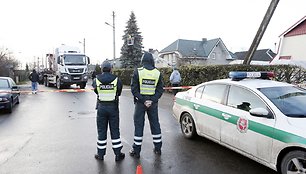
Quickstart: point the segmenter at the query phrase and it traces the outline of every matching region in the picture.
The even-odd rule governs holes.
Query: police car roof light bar
[[[269,79],[274,77],[274,73],[272,72],[253,72],[237,71],[231,71],[233,72],[229,72],[229,76],[232,80],[237,81],[247,78],[256,78],[265,79]]]

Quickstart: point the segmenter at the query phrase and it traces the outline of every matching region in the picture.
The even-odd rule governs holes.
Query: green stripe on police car
[[[249,120],[249,122],[248,129],[271,138],[278,140],[285,143],[297,143],[306,144],[306,139],[304,138],[288,132],[281,130],[265,125]],[[211,116],[236,125],[239,118],[238,116],[227,113],[225,113],[231,116],[231,118],[229,119],[224,119],[222,115],[222,111],[198,104],[199,103],[194,103],[184,99],[176,98],[176,103],[182,105],[182,106],[186,106],[192,109],[194,109],[194,104],[196,104],[200,106],[197,109],[197,111]]]

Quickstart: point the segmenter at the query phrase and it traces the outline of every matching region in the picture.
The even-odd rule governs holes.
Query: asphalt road
[[[210,174],[222,173],[233,174],[256,174],[260,173],[271,174],[276,174],[276,172],[253,161],[239,154],[204,138],[199,137],[194,140],[185,139],[180,132],[180,126],[173,117],[171,110],[173,102],[173,96],[166,92],[162,97],[159,103],[159,116],[162,130],[163,146],[161,156],[157,156],[152,152],[153,146],[149,126],[147,119],[145,130],[141,156],[139,160],[133,158],[128,155],[128,151],[133,143],[133,117],[134,105],[130,90],[125,90],[120,98],[120,120],[121,138],[123,145],[123,152],[126,153],[126,158],[120,162],[115,162],[113,152],[111,146],[110,136],[108,137],[107,152],[104,161],[97,161],[94,157],[96,150],[96,139],[97,135],[96,126],[96,112],[95,107],[96,97],[93,92],[71,93],[45,92],[36,94],[23,94],[20,100],[20,104],[15,107],[12,114],[8,114],[4,112],[0,111],[0,173],[5,174],[9,173],[16,174],[23,173],[46,174],[63,173],[67,174],[84,173],[89,174],[93,173],[114,174],[135,174],[137,165],[141,165],[144,174],[158,173],[165,174],[205,173]],[[40,84],[39,89],[55,89],[45,87]]]

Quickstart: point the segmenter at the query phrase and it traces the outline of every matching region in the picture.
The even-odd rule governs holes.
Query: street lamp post
[[[105,24],[111,26],[113,29],[113,56],[114,62],[116,57],[115,52],[115,13],[114,10],[112,15],[113,17],[113,24],[112,25],[107,22],[105,22]]]

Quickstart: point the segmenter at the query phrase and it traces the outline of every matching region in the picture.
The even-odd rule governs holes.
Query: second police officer
[[[162,138],[159,120],[158,115],[158,101],[164,92],[163,85],[162,77],[159,70],[155,69],[153,56],[151,53],[145,52],[142,57],[141,64],[142,62],[143,67],[135,69],[132,80],[131,85],[131,90],[134,97],[135,108],[134,113],[134,128],[135,126],[133,148],[129,151],[130,155],[134,157],[139,158],[143,139],[143,134],[145,119],[145,113],[147,113],[150,124],[150,127],[153,140],[154,147],[153,152],[159,155],[161,154]]]
[[[111,73],[112,66],[109,61],[104,61],[101,66],[102,70],[102,74],[97,75],[93,83],[94,91],[98,96],[97,119],[97,130],[98,134],[97,147],[97,154],[95,154],[95,158],[99,160],[104,160],[104,155],[106,154],[107,134],[108,124],[110,127],[110,132],[111,136],[112,146],[115,156],[115,161],[120,161],[125,158],[125,154],[121,152],[123,146],[121,142],[120,136],[119,125],[119,97],[122,91],[122,83],[119,78]]]

